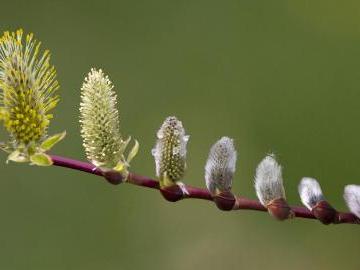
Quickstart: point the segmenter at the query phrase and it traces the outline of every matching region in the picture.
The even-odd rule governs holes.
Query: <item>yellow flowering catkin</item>
[[[40,144],[47,136],[47,131],[52,115],[48,112],[55,107],[59,100],[59,98],[55,93],[59,86],[56,76],[56,70],[50,63],[50,54],[47,50],[40,54],[40,42],[35,40],[32,33],[28,34],[24,37],[23,30],[20,29],[15,32],[5,32],[0,39],[0,119],[9,133],[11,140],[6,147],[13,150],[20,149],[24,153],[35,146]]]
[[[54,67],[49,65],[50,57],[49,51],[45,51],[38,59],[40,43],[33,39],[33,34],[27,34],[24,43],[22,30],[19,30],[14,33],[5,32],[3,36],[0,40],[0,105],[2,108],[2,119],[6,128],[16,143],[28,145],[31,142],[37,142],[45,136],[49,121],[53,116],[47,112],[55,107],[59,99],[54,93],[59,87],[56,77],[56,72]]]

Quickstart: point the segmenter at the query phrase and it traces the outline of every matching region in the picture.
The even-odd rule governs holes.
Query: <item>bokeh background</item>
[[[356,1],[321,0],[317,1],[211,1],[207,0],[177,1],[154,0],[130,1],[1,1],[0,31],[14,30],[20,27],[33,32],[52,53],[52,62],[57,67],[62,99],[56,110],[50,133],[68,130],[67,139],[53,149],[53,153],[85,160],[79,133],[78,115],[79,91],[84,77],[91,67],[102,67],[111,78],[118,94],[123,133],[138,138],[142,148],[132,165],[132,170],[145,175],[154,176],[154,163],[150,153],[155,141],[155,133],[166,116],[175,115],[180,118],[191,137],[188,147],[188,170],[185,183],[203,187],[204,165],[211,145],[223,135],[234,137],[239,154],[234,190],[237,194],[255,198],[252,184],[255,167],[267,152],[275,152],[283,166],[288,201],[298,205],[297,185],[302,176],[310,176],[318,178],[329,201],[339,209],[346,210],[342,197],[344,184],[360,183],[360,107],[360,3]],[[165,202],[157,192],[126,185],[112,186],[94,176],[62,168],[41,168],[18,164],[5,165],[6,154],[1,154],[0,172],[0,269],[8,270],[121,269],[289,269],[360,269],[359,253],[360,233],[357,225],[324,226],[315,221],[295,220],[280,223],[263,213],[249,211],[229,213],[220,212],[211,203],[190,200],[172,204]]]

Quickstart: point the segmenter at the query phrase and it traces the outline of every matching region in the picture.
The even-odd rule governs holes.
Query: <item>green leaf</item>
[[[63,139],[66,135],[66,131],[63,132],[58,134],[56,134],[48,138],[44,141],[41,143],[40,147],[43,151],[47,151],[49,150],[56,144]]]
[[[123,153],[128,145],[131,139],[131,136],[130,136],[125,140],[127,141],[122,141],[122,143],[119,150],[120,153]]]
[[[50,156],[49,156],[44,153],[37,153],[30,156],[31,165],[32,164],[40,166],[49,166],[53,164],[52,160],[51,160]]]
[[[11,146],[4,142],[0,142],[0,150],[4,151],[5,152],[10,154],[13,150],[13,148]]]
[[[139,148],[139,144],[137,140],[135,140],[135,143],[133,147],[129,153],[127,159],[127,163],[130,164],[131,160],[137,155]]]
[[[19,163],[27,162],[29,161],[28,157],[24,155],[25,154],[18,150],[16,150],[14,151],[8,155],[6,163],[8,163],[8,161],[21,162]]]
[[[125,170],[126,170],[127,166],[126,164],[120,161],[119,161],[115,167],[112,169],[114,170],[121,173],[122,172]]]

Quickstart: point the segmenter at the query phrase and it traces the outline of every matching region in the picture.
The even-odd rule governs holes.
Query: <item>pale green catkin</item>
[[[160,178],[162,184],[169,185],[178,181],[183,177],[186,167],[186,147],[189,137],[190,136],[185,135],[185,131],[181,122],[175,117],[168,117],[164,122],[159,130],[157,134],[157,141],[152,153],[155,159],[156,171],[157,176]]]
[[[113,89],[113,85],[107,76],[101,70],[91,69],[83,84],[81,91],[80,118],[82,138],[87,157],[93,164],[99,167],[112,168],[116,166],[118,162],[124,160],[123,155],[127,142],[123,141],[120,133],[119,118],[119,114],[116,108],[116,95]]]

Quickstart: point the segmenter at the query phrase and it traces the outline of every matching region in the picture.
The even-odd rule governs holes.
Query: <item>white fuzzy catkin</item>
[[[281,198],[285,199],[285,191],[283,185],[282,173],[282,169],[275,159],[275,156],[272,154],[265,157],[259,164],[257,168],[255,177],[254,184],[257,196],[260,201],[262,205],[266,206],[275,199]]]
[[[358,185],[347,185],[344,190],[344,198],[347,205],[351,212],[359,218],[360,218],[360,186]]]
[[[317,203],[324,200],[324,197],[320,186],[316,179],[311,178],[307,177],[303,177],[298,187],[298,191],[302,202],[309,210],[311,210],[315,207]]]
[[[212,194],[216,194],[218,191],[223,192],[231,191],[233,176],[235,172],[237,154],[234,146],[233,139],[227,137],[223,137],[219,140],[211,147],[208,159],[205,168],[205,177],[206,185],[208,189]]]
[[[186,168],[186,148],[189,137],[188,135],[185,135],[185,131],[181,122],[176,117],[172,116],[166,118],[162,125],[157,133],[157,139],[156,144],[152,151],[152,155],[154,156],[156,169],[156,175],[160,178],[166,176],[168,180],[172,182],[176,182],[180,180],[183,176]]]

